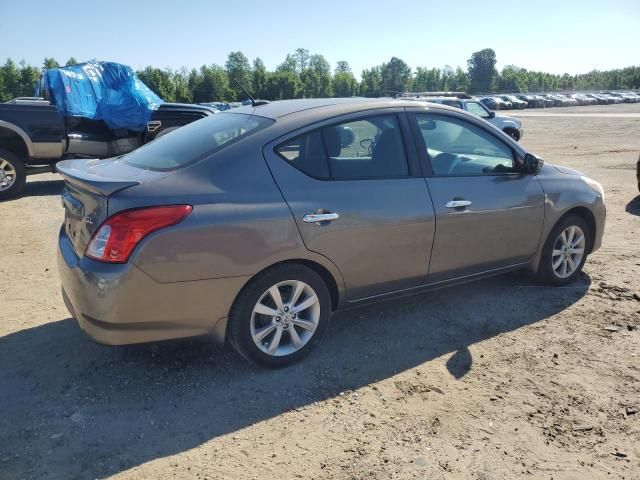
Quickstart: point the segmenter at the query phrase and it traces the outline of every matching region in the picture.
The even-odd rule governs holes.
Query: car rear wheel
[[[240,354],[251,362],[270,367],[282,367],[298,361],[308,354],[319,342],[329,323],[331,304],[329,292],[322,278],[311,269],[303,265],[293,263],[275,266],[257,275],[239,294],[230,312],[227,334],[229,341]]]
[[[26,181],[26,175],[25,164],[18,156],[11,152],[0,148],[0,200],[11,198],[18,195],[23,189]]]
[[[581,272],[586,260],[591,239],[588,226],[584,219],[576,215],[570,215],[560,220],[550,234],[544,246],[538,273],[539,279],[544,283],[552,285],[565,285],[575,280]]]

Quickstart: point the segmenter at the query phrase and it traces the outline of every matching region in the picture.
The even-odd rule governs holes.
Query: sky
[[[116,61],[138,69],[148,65],[178,69],[213,64],[224,65],[229,52],[240,50],[251,60],[260,56],[269,70],[273,69],[298,47],[324,55],[333,68],[338,60],[347,60],[358,78],[362,70],[389,60],[393,55],[401,58],[412,67],[465,67],[472,52],[491,47],[496,51],[499,69],[509,64],[554,73],[583,73],[595,69],[604,70],[640,64],[640,0],[529,1],[525,2],[496,0],[443,2],[406,0],[399,2],[372,0],[278,1],[154,0],[64,1],[57,4],[48,0],[0,0],[0,61],[10,58],[39,66],[44,57],[53,57],[63,64],[71,55],[80,61],[92,59]]]

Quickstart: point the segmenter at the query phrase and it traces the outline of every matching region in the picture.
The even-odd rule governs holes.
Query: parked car
[[[516,141],[520,140],[524,134],[521,120],[513,117],[502,115],[497,115],[476,99],[472,99],[451,97],[421,97],[408,97],[407,100],[422,101],[455,107],[469,112],[478,116],[491,123],[511,137]]]
[[[497,107],[498,110],[508,110],[513,108],[513,106],[511,102],[507,100],[505,100],[501,97],[499,96],[494,97]]]
[[[43,93],[46,97],[20,97],[0,104],[0,201],[19,195],[24,187],[27,177],[34,174],[55,172],[55,164],[64,158],[75,157],[92,157],[103,158],[117,156],[131,151],[186,124],[213,114],[213,110],[205,106],[168,103],[161,103],[137,129],[125,125],[131,115],[131,108],[114,108],[113,120],[124,125],[115,127],[104,120],[65,114],[60,110],[71,101],[58,91],[51,92],[44,88]],[[85,112],[92,104],[90,95],[81,95],[82,107]],[[111,84],[111,98],[127,98],[123,91],[115,90]],[[79,93],[78,89],[69,88],[69,95]],[[118,73],[123,71],[122,66],[114,64]],[[136,85],[146,87],[138,78]],[[68,68],[82,68],[83,63]],[[95,79],[91,88],[95,88]]]
[[[619,97],[613,95],[609,93],[603,92],[604,93],[599,94],[609,100],[610,103],[615,104],[623,103],[623,99]]]
[[[98,341],[109,344],[128,344],[204,334],[227,340],[248,360],[275,368],[300,360],[315,347],[326,330],[332,311],[529,267],[544,284],[564,285],[577,279],[588,255],[600,247],[605,218],[604,195],[601,185],[578,172],[544,163],[501,131],[476,116],[459,109],[420,102],[377,99],[299,99],[237,108],[197,121],[140,149],[113,160],[65,161],[57,164],[66,182],[63,197],[65,217],[58,239],[58,264],[66,306],[85,332]]]
[[[565,106],[579,106],[579,104],[578,100],[567,94],[558,94],[557,96],[562,100]]]
[[[554,94],[547,94],[543,97],[549,99],[553,102],[553,106],[557,107],[568,106],[568,102],[564,99]]]
[[[544,102],[542,98],[536,95],[530,95],[520,94],[515,96],[527,104],[527,108],[544,108],[545,106]]]
[[[545,107],[547,108],[556,106],[556,102],[554,99],[549,96],[545,94],[541,94],[539,95],[535,95],[538,96],[543,102]]]
[[[513,109],[525,109],[527,106],[528,102],[526,101],[521,100],[514,95],[503,95],[499,97],[504,101],[510,103],[511,103]]]
[[[612,101],[604,96],[599,94],[586,94],[587,97],[595,99],[599,105],[606,105],[612,103]]]
[[[484,105],[484,106],[491,110],[498,110],[499,108],[498,104],[495,98],[493,97],[483,97],[478,100]]]

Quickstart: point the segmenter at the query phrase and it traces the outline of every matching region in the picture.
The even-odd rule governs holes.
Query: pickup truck
[[[45,98],[37,97],[21,97],[0,104],[0,201],[19,195],[24,186],[27,176],[38,173],[55,172],[55,166],[58,161],[71,158],[106,158],[121,155],[137,148],[179,127],[215,113],[216,109],[201,105],[163,103],[153,113],[144,131],[138,132],[122,129],[110,129],[103,121],[79,117],[67,117],[60,115],[55,105]]]

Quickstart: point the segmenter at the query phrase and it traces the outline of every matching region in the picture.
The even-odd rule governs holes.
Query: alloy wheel
[[[14,166],[8,161],[6,159],[0,158],[0,191],[4,191],[10,189],[14,185],[16,178],[16,171]]]
[[[586,244],[584,232],[578,225],[571,225],[561,232],[554,245],[551,257],[552,267],[554,274],[561,278],[566,278],[572,275],[579,267],[583,258]]]
[[[315,291],[306,283],[296,280],[286,280],[273,285],[261,295],[254,307],[251,316],[250,328],[252,338],[256,346],[263,352],[272,356],[284,356],[289,355],[299,350],[309,342],[317,329],[320,318],[320,303]]]

